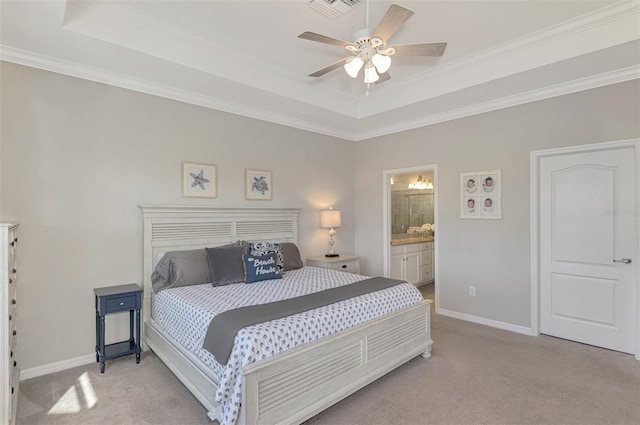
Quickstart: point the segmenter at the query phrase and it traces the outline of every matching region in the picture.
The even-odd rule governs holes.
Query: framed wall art
[[[245,169],[245,199],[250,200],[271,200],[272,198],[273,187],[272,182],[272,175],[271,171],[249,169]]]
[[[501,170],[490,170],[484,171],[460,173],[460,218],[467,219],[501,219]]]
[[[194,197],[217,198],[217,185],[216,166],[209,164],[203,164],[187,162],[182,162],[182,197]]]

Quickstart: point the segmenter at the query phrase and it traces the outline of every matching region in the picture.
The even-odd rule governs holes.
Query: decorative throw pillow
[[[242,259],[244,255],[249,254],[249,244],[245,242],[241,244],[235,244],[210,248],[205,248],[207,255],[211,278],[212,286],[221,286],[229,284],[243,282],[244,280],[244,271]]]
[[[274,252],[263,256],[245,255],[243,257],[244,275],[244,281],[247,283],[253,283],[258,281],[276,279],[282,278],[278,272],[276,256]]]
[[[287,271],[302,268],[303,265],[298,248],[294,243],[285,242],[280,244],[283,253],[284,261],[284,270]]]
[[[282,249],[279,243],[271,242],[265,242],[261,241],[259,242],[250,242],[250,254],[253,256],[261,256],[273,253],[276,255],[276,264],[278,272],[283,277],[285,273],[284,260]]]
[[[154,292],[173,287],[192,285],[211,282],[211,278],[205,249],[196,249],[198,250],[178,251],[167,252],[158,263],[151,277],[152,281],[152,287]]]

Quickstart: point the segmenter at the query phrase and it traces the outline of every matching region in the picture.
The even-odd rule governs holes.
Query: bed
[[[300,423],[311,417],[416,356],[429,357],[432,343],[430,333],[429,300],[424,300],[330,335],[242,366],[237,372],[242,389],[236,424]],[[158,356],[206,408],[211,419],[220,419],[221,405],[215,394],[226,382],[225,377],[192,352],[184,348],[151,317],[152,307],[151,277],[158,253],[224,245],[237,240],[297,242],[298,210],[283,208],[224,208],[189,206],[141,206],[144,225],[144,319],[143,342],[144,348],[153,350]]]

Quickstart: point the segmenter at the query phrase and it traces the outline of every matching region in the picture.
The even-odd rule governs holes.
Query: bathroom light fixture
[[[417,181],[414,183],[409,184],[408,188],[411,189],[418,189],[422,190],[427,189],[432,189],[434,188],[433,183],[429,180],[424,180],[421,175],[419,175]]]
[[[320,227],[330,229],[328,233],[330,237],[329,242],[329,249],[325,257],[337,257],[340,255],[335,252],[334,246],[335,242],[333,237],[336,233],[335,228],[341,227],[341,211],[330,208],[329,210],[320,210]]]

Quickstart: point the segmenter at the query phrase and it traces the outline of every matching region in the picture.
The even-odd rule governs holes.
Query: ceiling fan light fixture
[[[353,78],[357,78],[358,74],[364,63],[362,59],[358,57],[355,57],[346,63],[345,62],[344,68],[348,75]]]
[[[370,84],[374,83],[380,78],[376,71],[375,67],[372,64],[368,63],[364,70],[364,83],[366,84]]]
[[[378,53],[377,53],[372,57],[372,61],[373,65],[377,68],[378,73],[384,73],[388,71],[391,65],[391,58],[388,56],[382,55]]]

